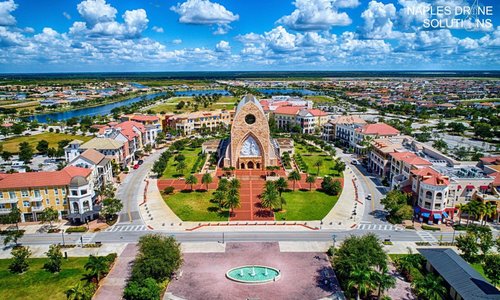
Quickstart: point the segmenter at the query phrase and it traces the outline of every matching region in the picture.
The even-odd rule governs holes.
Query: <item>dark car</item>
[[[145,162],[143,160],[139,160],[138,163],[138,165],[141,165]]]

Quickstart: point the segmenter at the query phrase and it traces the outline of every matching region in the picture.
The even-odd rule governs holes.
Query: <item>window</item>
[[[0,192],[0,199],[3,199],[3,192]]]
[[[63,203],[63,205],[67,205],[67,198],[64,198]]]
[[[60,205],[60,202],[59,198],[56,198],[56,205]]]
[[[9,198],[12,199],[16,199],[17,197],[15,191],[9,191]]]
[[[34,190],[34,196],[38,198],[38,197],[42,197],[41,196],[40,190]]]
[[[62,195],[66,195],[66,189],[62,189]]]
[[[54,188],[54,194],[57,195],[59,194],[59,190],[56,188]]]
[[[45,189],[45,195],[49,194],[48,193],[48,189],[46,187]]]
[[[24,197],[28,197],[29,195],[29,191],[27,190],[22,190],[21,192],[21,196]]]
[[[46,205],[50,205],[50,199],[46,199]]]
[[[428,199],[432,199],[432,192],[431,191],[427,191],[425,195],[426,198]]]
[[[23,206],[26,207],[30,207],[30,202],[28,201],[23,201]]]
[[[87,194],[87,190],[85,189],[83,190],[81,190],[81,195],[86,195]]]
[[[76,190],[71,190],[71,195],[74,196],[78,196],[78,191]]]

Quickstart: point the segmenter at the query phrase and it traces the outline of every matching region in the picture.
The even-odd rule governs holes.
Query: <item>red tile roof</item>
[[[492,156],[490,157],[484,157],[479,159],[484,163],[482,164],[499,164],[500,166],[500,156]]]
[[[88,177],[91,173],[92,169],[83,168],[72,166],[68,166],[59,171],[47,172],[31,172],[7,174],[1,174],[0,179],[0,189],[22,189],[38,187],[63,186],[69,185],[72,178],[79,176]]]
[[[159,118],[157,116],[143,115],[135,115],[130,118],[131,121],[144,122],[154,122],[159,121]]]
[[[492,181],[492,185],[496,187],[496,186],[500,186],[500,172],[494,172],[496,173],[489,174],[489,176],[494,178],[493,183]]]
[[[447,177],[442,176],[439,172],[429,167],[424,168],[410,171],[414,174],[422,177],[423,179],[422,181],[423,183],[436,186],[440,186],[449,185],[449,181]]]
[[[275,111],[276,114],[280,114],[297,115],[298,112],[302,109],[301,107],[287,106],[279,106]]]
[[[327,113],[319,109],[308,109],[309,112],[314,116],[326,116],[327,114]]]
[[[365,134],[369,135],[388,136],[399,135],[400,131],[391,126],[384,123],[377,123],[373,124],[367,124],[360,128],[358,128],[358,131]]]
[[[412,152],[395,152],[388,154],[390,155],[397,160],[402,161],[411,165],[433,165],[430,162],[420,157],[419,156]]]

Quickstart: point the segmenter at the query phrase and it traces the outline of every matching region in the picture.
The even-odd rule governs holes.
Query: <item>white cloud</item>
[[[339,13],[331,0],[297,0],[293,3],[296,8],[290,15],[284,16],[276,22],[282,24],[292,29],[302,31],[307,31],[328,30],[333,26],[347,26],[353,22],[345,12]],[[345,5],[349,5],[351,1],[341,1],[339,2]]]
[[[154,31],[158,33],[164,33],[164,29],[161,27],[157,26],[153,26],[152,29]]]
[[[297,38],[294,34],[288,33],[284,27],[279,26],[264,34],[265,39],[268,45],[273,51],[278,52],[285,52],[292,51],[296,49],[296,42]]]
[[[235,39],[245,44],[252,43],[259,43],[263,41],[264,39],[262,36],[262,35],[251,32],[246,34],[236,36]]]
[[[364,19],[364,24],[363,28],[364,34],[367,38],[378,39],[394,38],[397,34],[393,30],[393,20],[396,16],[396,7],[392,4],[384,4],[380,2],[374,1],[370,1],[367,9],[360,16]]]
[[[216,51],[221,52],[229,52],[231,50],[231,46],[230,46],[229,42],[222,40],[216,45]]]
[[[479,46],[479,44],[477,40],[472,39],[468,37],[466,37],[458,42],[459,45],[466,50],[473,50],[478,48]]]
[[[177,45],[182,43],[182,40],[180,39],[174,39],[173,41],[172,39],[172,43]]]
[[[16,20],[14,16],[13,17],[11,13],[16,10],[17,6],[17,4],[12,0],[8,0],[10,1],[0,2],[0,26],[11,26],[16,24]]]
[[[23,43],[25,39],[23,35],[18,32],[14,32],[8,31],[7,27],[0,26],[0,47],[6,47],[18,45],[24,44]],[[0,51],[1,52],[8,52],[6,51]]]
[[[63,15],[66,19],[71,20],[71,15],[65,11],[64,13],[63,11]]]
[[[334,0],[333,3],[334,7],[343,8],[353,8],[359,6],[360,4],[359,0]]]
[[[341,41],[340,48],[345,51],[358,55],[364,53],[387,53],[391,52],[391,45],[387,43],[383,40],[364,40],[358,39],[354,33],[350,32],[344,32],[341,37]]]
[[[107,4],[105,0],[85,0],[77,5],[77,9],[80,14],[89,25],[92,26],[98,23],[110,22],[114,21],[116,16],[117,10],[109,4]]]
[[[124,14],[123,17],[128,34],[135,36],[139,35],[142,32],[147,28],[148,21],[146,11],[143,9],[137,9],[135,10],[130,10],[132,11],[127,10]]]
[[[186,2],[177,4],[176,6],[172,6],[170,9],[179,15],[179,22],[187,24],[208,25],[216,25],[217,27],[214,33],[217,34],[225,34],[231,28],[229,24],[239,19],[239,15],[235,14],[227,9],[223,6],[217,3],[211,2],[207,0],[187,0]]]

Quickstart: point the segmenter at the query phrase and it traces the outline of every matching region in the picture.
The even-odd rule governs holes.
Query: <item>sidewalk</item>
[[[121,300],[123,297],[123,291],[126,285],[126,281],[130,275],[132,265],[131,263],[135,258],[137,251],[137,244],[128,244],[123,251],[117,258],[111,270],[107,276],[101,281],[100,286],[94,295],[92,299],[97,300]]]
[[[113,253],[117,253],[118,256],[124,251],[126,244],[104,243],[101,247],[95,248],[83,248],[78,246],[73,248],[62,248],[61,251],[67,253],[68,257],[87,257],[90,255],[100,256],[104,256]],[[30,245],[28,246],[32,253],[31,258],[47,258],[46,253],[49,249],[49,245]],[[0,259],[6,259],[11,258],[11,248],[2,248],[0,251]]]
[[[164,201],[158,188],[157,183],[157,179],[153,178],[148,178],[148,185],[146,195],[146,200],[144,203],[139,205],[139,211],[145,224],[146,224],[149,229],[159,230],[163,229],[176,230],[182,230],[178,227],[181,227],[182,221],[168,206]]]
[[[322,228],[335,229],[352,229],[362,218],[364,211],[363,202],[364,204],[364,199],[363,195],[358,195],[358,199],[361,203],[355,200],[356,199],[355,188],[356,179],[349,166],[346,166],[346,170],[344,172],[344,186],[341,194],[337,202],[330,212],[322,220],[323,223]],[[351,214],[355,209],[356,215]]]

